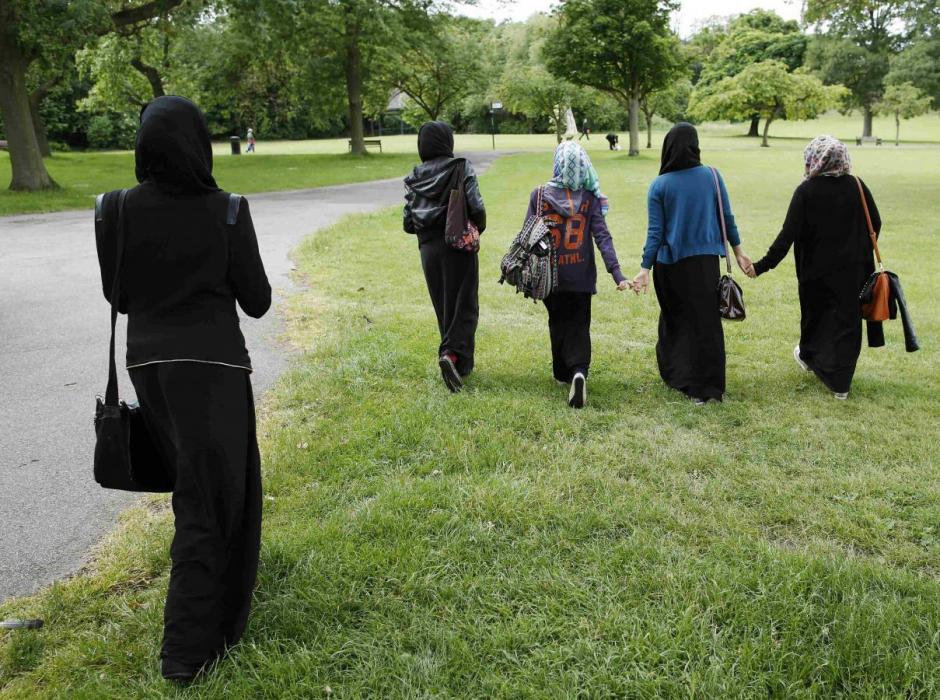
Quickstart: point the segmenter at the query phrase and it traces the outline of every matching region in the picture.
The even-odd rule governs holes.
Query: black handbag
[[[743,290],[733,278],[732,273],[732,253],[728,239],[720,187],[716,168],[711,168],[715,185],[721,227],[726,255],[726,261],[727,273],[720,278],[718,285],[719,313],[722,319],[730,321],[742,321],[747,317],[743,299]]]
[[[96,437],[94,456],[94,479],[104,488],[138,492],[172,492],[173,481],[146,425],[138,403],[128,404],[118,399],[118,380],[115,359],[115,329],[119,302],[121,273],[125,241],[125,225],[124,207],[127,190],[121,190],[118,201],[117,248],[115,275],[111,292],[111,329],[108,382],[104,399],[97,397],[94,422]]]
[[[455,176],[456,182],[447,195],[447,211],[445,227],[445,243],[453,249],[469,253],[478,253],[480,249],[480,233],[474,222],[469,218],[466,199],[465,182],[466,161],[462,159],[456,159],[458,164],[455,168]]]

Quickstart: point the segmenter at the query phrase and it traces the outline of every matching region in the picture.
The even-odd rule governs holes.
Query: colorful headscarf
[[[827,177],[838,177],[851,172],[851,161],[846,145],[831,135],[822,135],[812,140],[804,151],[805,171],[805,178],[809,179],[822,176]]]
[[[554,152],[553,167],[553,177],[548,184],[557,188],[575,190],[583,189],[592,192],[601,202],[603,215],[606,215],[609,205],[606,196],[601,192],[599,178],[587,153],[580,145],[570,141],[565,141],[558,145]]]

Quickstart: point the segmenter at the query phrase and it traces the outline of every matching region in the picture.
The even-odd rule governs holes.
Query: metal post
[[[491,129],[492,147],[493,152],[496,150],[495,145],[495,112],[491,108],[490,112],[491,118]]]

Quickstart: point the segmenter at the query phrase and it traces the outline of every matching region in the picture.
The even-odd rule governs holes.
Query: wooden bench
[[[364,139],[363,143],[365,147],[372,146],[377,146],[382,154],[382,143],[381,139]],[[349,151],[352,152],[353,145],[352,140],[349,140]]]
[[[877,137],[869,136],[861,136],[856,138],[856,145],[860,146],[866,143],[873,143],[878,146],[882,145],[882,139]]]
[[[0,140],[0,150],[8,150],[8,142],[5,140]]]

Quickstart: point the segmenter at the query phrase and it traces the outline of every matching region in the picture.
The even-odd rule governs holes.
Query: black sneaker
[[[463,383],[454,361],[449,354],[445,353],[439,357],[439,365],[444,383],[452,393],[457,393],[462,389]]]
[[[161,662],[161,672],[162,676],[165,680],[174,682],[183,685],[187,685],[192,683],[203,669],[205,667],[201,665],[195,666],[164,657]]]
[[[568,405],[573,408],[582,408],[586,403],[587,396],[586,383],[586,379],[583,373],[579,372],[574,375],[572,380],[568,400]]]

